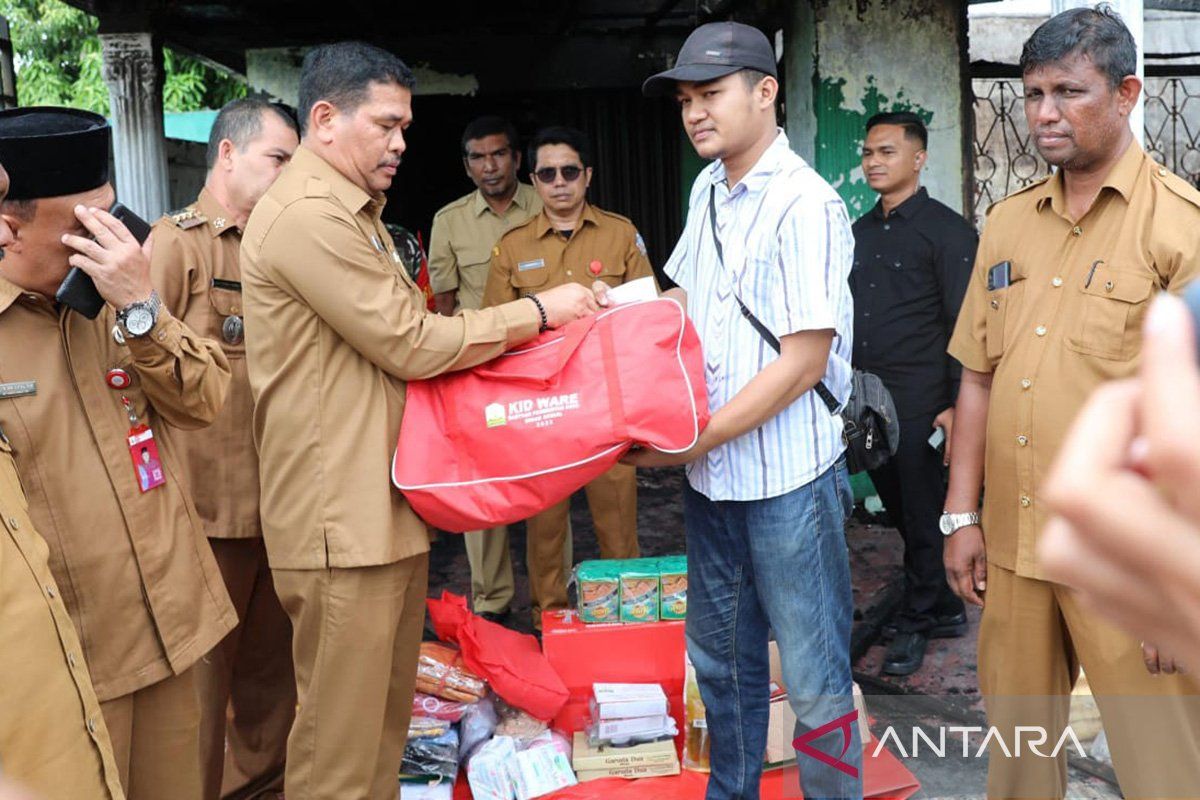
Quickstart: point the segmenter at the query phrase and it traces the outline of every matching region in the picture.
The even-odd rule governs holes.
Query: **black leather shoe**
[[[928,639],[958,638],[966,634],[968,629],[968,622],[965,611],[938,617],[933,628],[925,633]],[[884,625],[881,632],[885,638],[892,639],[898,635],[899,631],[897,624],[894,620]]]
[[[486,620],[504,626],[510,615],[510,610],[507,609],[503,611],[491,611],[479,612],[477,615]]]
[[[928,640],[924,634],[911,632],[899,634],[890,644],[886,653],[882,669],[883,674],[897,676],[905,676],[913,673],[920,669],[925,655]]]

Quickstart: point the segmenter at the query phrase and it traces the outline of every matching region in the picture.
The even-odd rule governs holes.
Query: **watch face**
[[[948,535],[952,529],[952,522],[949,514],[941,516],[939,520],[939,529],[944,535]]]
[[[135,336],[140,336],[146,334],[153,327],[154,319],[149,309],[139,307],[128,312],[125,322],[125,326],[129,333]]]

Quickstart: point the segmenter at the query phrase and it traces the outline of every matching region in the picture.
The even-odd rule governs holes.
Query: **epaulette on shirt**
[[[1053,177],[1053,173],[1044,177],[1014,191],[1002,198],[991,203],[987,209],[986,214],[990,214],[995,207],[1004,202],[1041,186]]]
[[[1171,192],[1192,205],[1200,209],[1200,192],[1188,182],[1169,169],[1156,163],[1153,167],[1153,174]]]
[[[199,226],[207,222],[207,218],[193,206],[189,206],[177,211],[168,212],[167,216],[179,229],[186,230]]]

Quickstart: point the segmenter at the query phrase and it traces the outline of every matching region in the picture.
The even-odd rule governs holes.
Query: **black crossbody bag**
[[[883,465],[896,450],[899,442],[891,443],[887,434],[887,419],[874,408],[856,401],[861,397],[860,385],[865,379],[879,382],[878,389],[886,392],[876,375],[855,370],[851,396],[843,408],[822,380],[812,387],[832,415],[840,417],[843,424],[842,438],[845,445],[848,470],[852,473],[875,469]],[[735,289],[733,295],[743,316],[776,353],[781,352],[779,339],[743,304]],[[723,248],[716,231],[715,188],[714,184],[710,187],[709,226],[719,260],[724,271]],[[731,284],[737,286],[731,274]]]

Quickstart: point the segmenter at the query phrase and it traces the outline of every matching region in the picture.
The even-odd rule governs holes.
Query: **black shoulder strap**
[[[733,294],[741,313],[752,326],[775,352],[781,352],[780,343],[778,339],[749,309],[740,299],[735,290]],[[718,258],[724,268],[723,248],[716,229],[715,194],[715,184],[710,187],[709,217],[710,229]],[[832,414],[837,414],[840,406],[833,394],[821,380],[813,388]],[[734,278],[730,276],[731,283]]]

